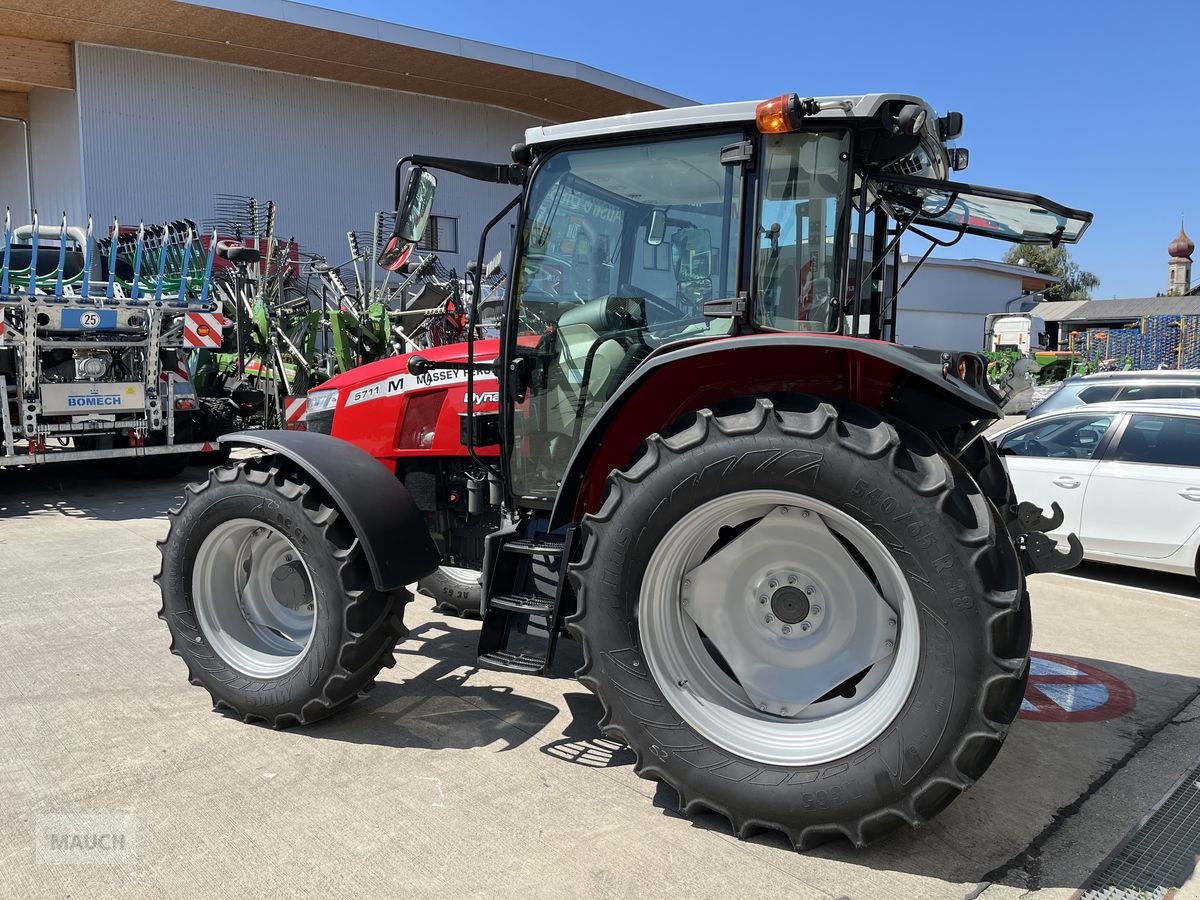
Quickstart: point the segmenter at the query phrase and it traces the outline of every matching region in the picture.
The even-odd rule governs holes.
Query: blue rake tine
[[[143,254],[145,233],[144,222],[140,222],[137,235],[135,253],[135,258],[131,291],[131,299],[138,299],[140,292],[139,284]]]
[[[217,231],[214,227],[212,238],[210,243],[204,278],[202,282],[200,302],[203,305],[208,302],[208,298],[212,272],[218,241]]]
[[[89,215],[85,237],[84,260],[83,277],[81,291],[81,298],[85,300],[89,299],[90,277],[91,273],[93,245],[92,235],[93,229],[92,217]]]
[[[106,299],[110,300],[114,298],[114,288],[116,268],[117,242],[119,234],[119,225],[118,220],[114,217],[110,239],[108,275],[106,290]]]
[[[30,272],[28,288],[28,296],[33,298],[36,294],[38,243],[39,225],[37,212],[35,208],[32,212],[32,230],[31,253]]]
[[[155,301],[161,302],[163,291],[163,283],[165,272],[168,246],[169,230],[165,225],[160,239],[159,258],[159,262],[155,295]]]
[[[63,280],[65,264],[66,245],[67,235],[67,213],[64,211],[60,228],[60,246],[58,264],[55,287],[55,299],[61,299],[63,295]]]
[[[186,297],[187,274],[192,244],[192,230],[189,225],[186,232],[181,261],[180,266],[180,283],[177,301],[178,306],[184,306]]]
[[[4,239],[3,262],[0,268],[0,296],[6,296],[9,292],[9,270],[11,254],[11,208],[6,208],[4,231]]]

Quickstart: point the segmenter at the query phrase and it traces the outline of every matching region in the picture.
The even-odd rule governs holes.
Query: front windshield
[[[730,331],[732,319],[703,317],[704,302],[736,295],[742,171],[740,165],[721,165],[720,149],[743,138],[739,132],[621,146],[563,151],[548,158],[537,171],[528,202],[517,288],[516,354],[523,358],[529,385],[515,407],[512,471],[514,494],[529,498],[550,498],[586,425],[622,382],[655,347],[671,341]]]
[[[838,244],[846,191],[848,139],[844,133],[791,133],[766,137],[761,183],[760,227],[757,244],[755,305],[757,320],[765,326],[790,331],[832,331],[836,324],[841,252]]]

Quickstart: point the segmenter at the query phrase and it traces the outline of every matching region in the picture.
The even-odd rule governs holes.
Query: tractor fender
[[[831,334],[765,333],[669,345],[650,355],[610,397],[585,431],[566,467],[551,515],[551,529],[580,519],[583,514],[598,508],[608,473],[627,465],[644,439],[697,410],[739,397],[776,397],[797,392],[860,403],[880,413],[905,420],[922,431],[933,432],[980,420],[995,420],[1002,416],[986,383],[985,364],[977,354],[942,352]],[[958,361],[965,357],[966,381],[958,376]]]
[[[261,448],[283,456],[301,468],[327,492],[340,513],[344,515],[363,547],[376,588],[385,592],[397,590],[430,574],[439,566],[439,555],[422,514],[404,486],[388,468],[361,449],[340,439],[314,432],[271,430],[233,432],[218,439],[222,445]]]

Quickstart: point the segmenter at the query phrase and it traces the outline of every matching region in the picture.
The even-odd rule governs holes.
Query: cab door
[[[1141,559],[1162,559],[1175,554],[1200,528],[1200,417],[1163,414],[1132,414],[1120,437],[1105,458],[1096,463],[1085,500],[1080,537],[1087,550]]]
[[[1120,414],[1076,412],[1038,419],[1007,434],[998,442],[998,450],[1004,459],[1018,500],[1032,502],[1049,514],[1053,503],[1057,501],[1064,514],[1064,522],[1049,536],[1057,540],[1065,538],[1068,533],[1079,533],[1083,517],[1085,497],[1100,452],[1108,443],[1114,422]]]

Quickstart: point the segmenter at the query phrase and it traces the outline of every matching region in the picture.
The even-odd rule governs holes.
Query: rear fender
[[[760,334],[670,347],[649,357],[606,403],[586,431],[568,465],[551,516],[551,529],[576,520],[598,508],[607,474],[628,464],[647,435],[663,430],[687,414],[733,398],[775,396],[800,393],[855,402],[908,423],[925,432],[941,431],[981,420],[997,420],[1001,414],[986,385],[983,365],[974,354],[949,354],[836,335]],[[967,357],[968,380],[957,378],[958,358]]]
[[[376,588],[385,592],[399,589],[433,572],[439,564],[439,555],[420,511],[401,482],[381,463],[364,451],[345,441],[315,432],[262,430],[233,433],[220,437],[220,443],[227,446],[244,446],[267,450],[285,457],[311,476],[329,495],[362,544]]]

